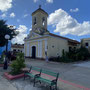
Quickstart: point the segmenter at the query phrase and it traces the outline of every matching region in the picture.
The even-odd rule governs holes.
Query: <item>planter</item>
[[[14,75],[14,76],[10,74],[7,72],[5,72],[4,75],[8,80],[11,80],[20,78],[24,77],[24,73],[18,75]]]

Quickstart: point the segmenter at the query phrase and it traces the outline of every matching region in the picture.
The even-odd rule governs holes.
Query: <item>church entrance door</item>
[[[32,58],[36,58],[36,47],[34,45],[32,48]]]

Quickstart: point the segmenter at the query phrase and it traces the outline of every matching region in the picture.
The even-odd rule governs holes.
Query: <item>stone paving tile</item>
[[[90,61],[86,62],[83,62],[78,64],[74,64],[74,65],[82,67],[90,68]]]

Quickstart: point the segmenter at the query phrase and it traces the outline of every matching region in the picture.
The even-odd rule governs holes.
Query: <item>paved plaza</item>
[[[62,63],[51,62],[47,63],[45,61],[37,60],[26,59],[26,62],[25,62],[28,68],[29,67],[32,65],[32,66],[36,66],[41,68],[43,69],[47,69],[51,71],[57,72],[61,73],[60,74],[58,82],[58,90],[90,90],[90,67],[83,67],[87,64],[86,63],[90,64],[90,62],[73,63],[66,64]],[[2,67],[0,67],[0,90],[49,90],[49,86],[48,88],[43,82],[41,85],[39,84],[36,85],[36,87],[33,87],[33,80],[28,79],[28,78],[25,80],[23,80],[23,78],[15,80],[10,81],[10,80],[5,79],[5,77],[3,75],[4,72],[8,72],[10,70],[10,66],[7,71],[4,71]]]
[[[59,77],[60,75],[60,78],[66,81],[72,82],[72,83],[77,84],[78,87],[80,84],[80,86],[90,88],[90,61],[85,61],[87,62],[84,61],[80,62],[76,63],[78,62],[74,63],[70,63],[64,64],[66,63],[60,63],[52,62],[46,63],[45,61],[33,60],[28,59],[27,61],[26,59],[26,63],[29,67],[31,65],[35,66],[49,70],[56,72],[59,72],[60,73]]]

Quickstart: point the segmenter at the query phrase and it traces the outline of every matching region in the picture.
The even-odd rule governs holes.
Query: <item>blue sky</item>
[[[7,20],[7,24],[11,25],[15,25],[18,30],[20,30],[20,35],[12,42],[18,42],[16,41],[23,43],[23,39],[26,35],[30,31],[32,23],[32,18],[31,16],[32,12],[38,9],[39,4],[41,4],[43,9],[49,14],[48,21],[48,30],[53,33],[55,34],[64,36],[72,39],[76,39],[76,40],[80,41],[81,38],[85,38],[90,37],[90,10],[89,12],[90,6],[90,0],[0,0],[0,19],[2,19]],[[21,40],[18,40],[19,39]]]

